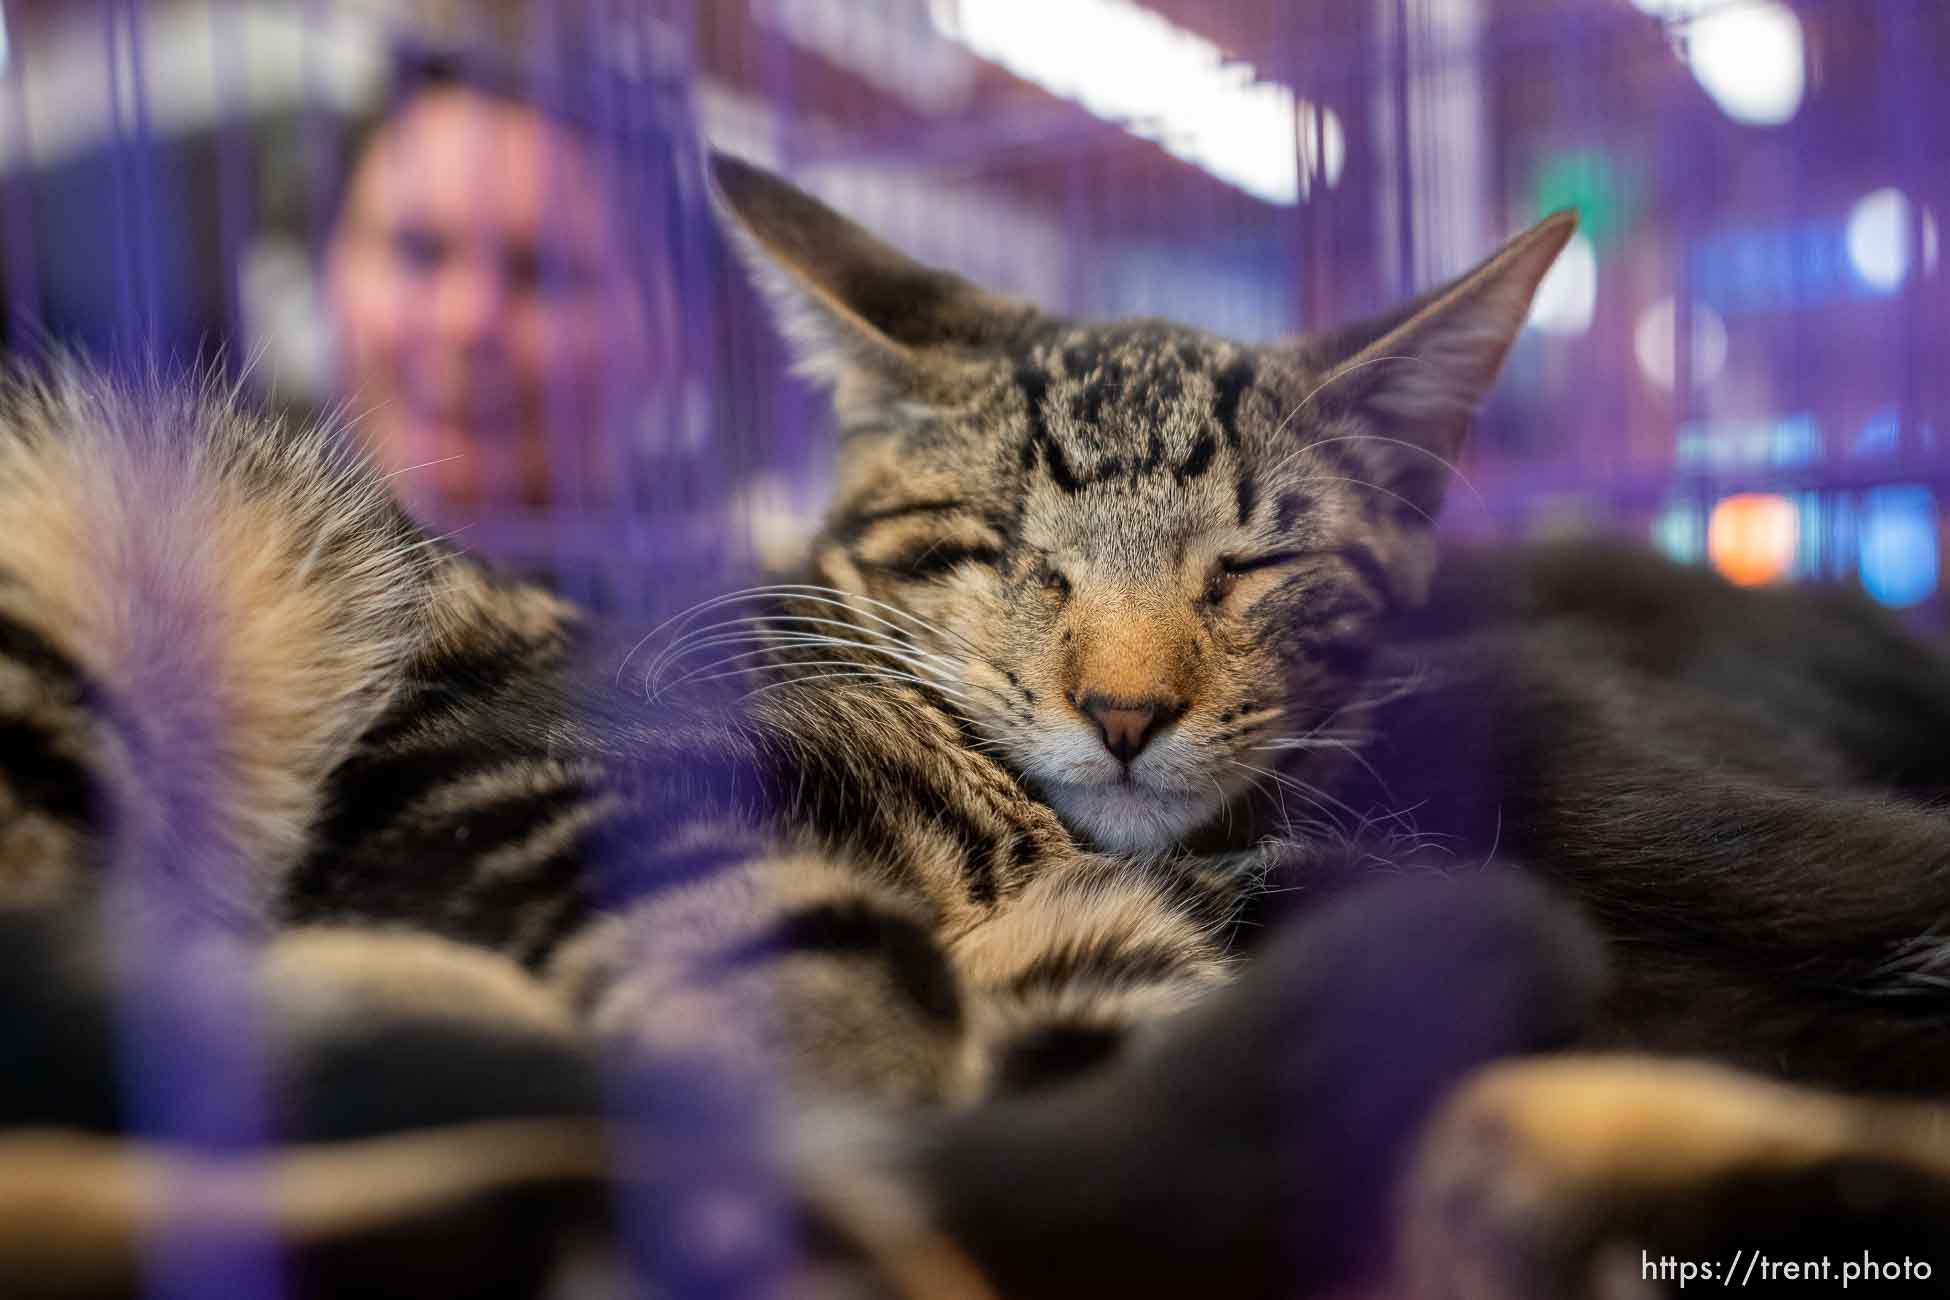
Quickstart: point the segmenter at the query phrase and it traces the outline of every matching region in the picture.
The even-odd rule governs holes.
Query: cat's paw
[[[1642,1058],[1586,1056],[1507,1065],[1483,1073],[1451,1100],[1432,1125],[1405,1188],[1399,1260],[1400,1293],[1415,1300],[1608,1300],[1673,1295],[1697,1285],[1767,1290],[1868,1278],[1867,1268],[1905,1267],[1922,1294],[1950,1268],[1950,1205],[1950,1140],[1939,1108],[1861,1101],[1796,1089],[1710,1066]]]

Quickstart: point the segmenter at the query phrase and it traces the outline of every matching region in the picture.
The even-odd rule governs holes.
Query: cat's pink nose
[[[1132,761],[1158,732],[1175,720],[1183,711],[1183,705],[1158,699],[1130,701],[1113,699],[1096,693],[1084,695],[1078,707],[1097,725],[1104,744],[1111,754],[1126,764]]]

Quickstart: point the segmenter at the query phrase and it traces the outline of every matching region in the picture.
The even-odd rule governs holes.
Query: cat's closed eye
[[[1252,555],[1225,555],[1216,561],[1207,580],[1201,599],[1207,605],[1220,605],[1232,592],[1239,579],[1249,574],[1279,567],[1303,558],[1303,551],[1286,550]]]
[[[1286,550],[1250,556],[1226,556],[1221,558],[1219,565],[1223,572],[1234,577],[1270,568],[1281,566],[1302,559],[1305,553],[1295,550]]]

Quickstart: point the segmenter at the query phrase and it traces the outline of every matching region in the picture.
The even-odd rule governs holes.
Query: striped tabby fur
[[[972,1103],[809,1141],[783,1161],[825,1228],[872,1259],[875,1287],[907,1294],[1046,1295],[1308,1294],[1376,1274],[1404,1138],[1457,1074],[1493,1056],[1562,1042],[1585,1017],[1597,978],[1587,935],[1513,883],[1331,908],[1235,988],[1234,921],[1273,862],[1319,882],[1359,862],[1322,838],[1331,781],[1393,689],[1371,670],[1383,623],[1429,596],[1435,514],[1468,423],[1572,222],[1552,217],[1465,277],[1366,325],[1289,345],[1250,349],[1166,322],[1077,325],[915,264],[770,175],[719,159],[718,192],[813,372],[832,385],[844,435],[837,500],[800,581],[726,596],[635,642],[421,534],[338,430],[277,428],[209,386],[113,381],[74,365],[0,387],[0,916],[29,992],[0,1008],[62,1058],[50,1078],[99,1078],[113,1020],[97,996],[83,1032],[61,989],[68,945],[101,958],[92,904],[234,946],[293,1066],[303,1135],[361,1139],[422,1124],[420,1076],[465,1071],[487,1041],[510,1095],[448,1120],[591,1113],[599,1093],[589,1046],[649,1070],[699,1058],[737,1080],[788,1078],[800,1097]],[[1451,1295],[1451,1260],[1555,1269],[1481,1274],[1474,1295],[1576,1295],[1616,1281],[1590,1264],[1612,1220],[1670,1231],[1655,1202],[1679,1188],[1866,1159],[1932,1222],[1945,1219],[1940,1142],[1913,1160],[1848,1108],[1724,1076],[1591,1061],[1494,1073],[1461,1097],[1412,1168],[1404,1294]],[[408,1276],[342,1247],[374,1224],[450,1233],[453,1288],[524,1295],[537,1262],[502,1268],[504,1195],[568,1197],[597,1220],[604,1156],[591,1129],[537,1120],[288,1156],[262,1206],[322,1293],[384,1294]],[[126,1294],[162,1211],[143,1197],[168,1153],[26,1138],[0,1148],[1,1268],[64,1294]],[[31,1079],[7,1103],[39,1122],[113,1125],[102,1089],[35,1092]],[[1434,1047],[1378,1092],[1361,1054],[1378,1022]],[[21,1231],[10,1210],[59,1185],[75,1238]],[[1719,1106],[1704,1141],[1660,1139],[1674,1113]],[[194,1161],[169,1176],[220,1190],[235,1173]],[[1531,1214],[1538,1179],[1563,1192],[1563,1217]],[[724,1150],[684,1156],[716,1175]],[[1934,1111],[1887,1121],[1922,1132]]]
[[[17,901],[43,901],[125,863],[168,863],[181,882],[123,871],[153,896],[252,935],[333,926],[409,930],[487,948],[529,972],[602,1037],[657,1052],[699,1051],[758,1069],[785,1061],[816,1089],[920,1100],[969,1097],[1101,1060],[1133,1028],[1181,1010],[1228,976],[1226,919],[1256,876],[1252,838],[1194,857],[1185,842],[1252,796],[1265,740],[1354,715],[1365,647],[1381,614],[1425,585],[1444,443],[1395,464],[1397,440],[1361,430],[1414,408],[1428,437],[1455,439],[1569,225],[1549,222],[1451,291],[1355,340],[1252,351],[1173,326],[1070,326],[913,265],[770,177],[725,160],[718,181],[751,245],[822,335],[806,356],[833,376],[847,428],[842,491],[804,583],[731,597],[624,651],[552,595],[502,579],[414,528],[332,431],[266,429],[217,392],[108,384],[75,368],[0,395],[0,505],[17,521],[4,546],[9,871]],[[1392,384],[1369,361],[1413,349],[1429,355]],[[1138,716],[1155,738],[1106,730]]]

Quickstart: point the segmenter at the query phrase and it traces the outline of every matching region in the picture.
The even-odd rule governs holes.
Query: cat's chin
[[[1113,853],[1136,854],[1168,850],[1214,817],[1218,810],[1210,800],[1179,795],[1128,782],[1096,785],[1059,782],[1040,783],[1038,791],[1070,830],[1096,848]]]

